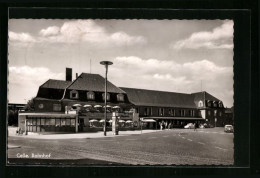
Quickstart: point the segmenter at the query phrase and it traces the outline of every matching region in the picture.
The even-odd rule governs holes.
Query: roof
[[[67,81],[57,80],[49,79],[49,80],[44,83],[44,84],[39,87],[41,88],[45,88],[60,89],[64,89],[69,86],[72,82],[71,81]]]
[[[166,120],[170,119],[169,120],[173,119],[178,120],[206,120],[204,118],[200,117],[167,117],[161,116],[163,117],[142,117],[144,122],[145,121],[148,119],[168,119]]]
[[[93,91],[104,92],[105,90],[105,78],[104,78],[98,74],[96,74],[82,73],[68,88],[68,89],[75,90],[80,90]],[[114,93],[125,93],[125,92],[111,83],[112,82],[107,81],[107,92]]]
[[[191,95],[195,96],[194,97],[194,101],[197,102],[200,100],[202,100],[203,102],[204,98],[204,92],[205,94],[205,100],[218,101],[222,101],[217,98],[204,91],[202,92],[192,93]]]
[[[129,101],[136,105],[143,106],[152,106],[169,107],[173,107],[192,108],[196,108],[196,106],[194,102],[194,96],[190,94],[178,93],[172,92],[160,91],[141,89],[129,88],[119,87],[126,92],[128,97]]]

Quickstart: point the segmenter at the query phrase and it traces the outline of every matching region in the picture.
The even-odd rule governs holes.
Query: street
[[[17,163],[13,160],[18,160],[19,164],[24,163],[32,163],[32,158],[40,159],[39,163],[49,164],[46,161],[51,161],[52,164],[70,164],[72,159],[74,160],[73,164],[99,164],[98,159],[101,164],[112,164],[151,165],[233,165],[233,151],[233,133],[224,133],[223,128],[215,128],[211,129],[198,129],[195,131],[192,129],[181,129],[165,130],[157,132],[112,137],[97,138],[59,139],[35,139],[23,137],[14,137],[10,136],[8,140],[8,145],[16,145],[17,147],[8,148],[8,158],[16,158],[8,163],[12,164]],[[94,161],[81,161],[85,159],[88,160],[96,160]],[[44,158],[48,160],[43,162]],[[38,162],[34,160],[33,163]],[[61,162],[58,160],[64,160]]]

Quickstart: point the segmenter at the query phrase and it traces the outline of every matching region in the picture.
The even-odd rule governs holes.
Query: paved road
[[[233,165],[233,134],[223,132],[223,129],[216,130],[212,129],[198,129],[197,131],[181,129],[177,129],[173,130],[167,130],[159,132],[117,137],[109,137],[103,138],[54,140],[42,139],[30,139],[22,137],[9,137],[8,144],[13,146],[8,149],[8,158],[15,158],[26,155],[30,158],[32,157],[32,153],[50,155],[50,159],[74,159],[86,159],[101,160],[109,162],[114,162],[124,164],[158,165],[162,164],[173,165]],[[25,163],[28,159],[24,159]]]

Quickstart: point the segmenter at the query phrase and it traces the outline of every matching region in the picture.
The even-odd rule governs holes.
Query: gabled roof
[[[195,96],[194,97],[194,101],[197,102],[200,100],[204,101],[204,92],[205,94],[205,100],[216,101],[222,101],[220,100],[219,99],[204,91],[202,92],[192,93],[191,95]]]
[[[194,102],[194,96],[190,94],[176,93],[172,92],[160,91],[141,89],[129,88],[119,87],[127,93],[128,98],[130,102],[136,105],[143,106],[150,106],[169,107],[173,107],[192,108],[196,108],[196,106]]]
[[[94,74],[82,73],[68,88],[68,89],[75,90],[95,91],[100,92],[104,92],[105,90],[105,78],[104,78],[98,74]],[[107,82],[107,92],[114,93],[125,93],[125,92],[108,81]]]
[[[39,87],[41,88],[45,88],[60,89],[64,89],[69,86],[72,82],[71,81],[67,81],[57,80],[49,79],[49,80],[44,83],[44,84]]]

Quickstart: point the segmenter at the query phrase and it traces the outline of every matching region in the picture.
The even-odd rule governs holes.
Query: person
[[[197,123],[195,121],[194,126],[194,131],[197,131]]]
[[[171,121],[168,125],[168,128],[170,131],[171,127]]]

